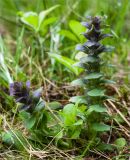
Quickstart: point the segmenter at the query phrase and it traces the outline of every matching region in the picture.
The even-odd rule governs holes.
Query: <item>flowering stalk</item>
[[[87,32],[83,33],[84,37],[88,40],[83,44],[81,44],[77,45],[76,49],[80,51],[85,53],[84,55],[77,64],[77,66],[84,69],[86,74],[86,76],[78,80],[77,82],[85,88],[85,92],[84,96],[80,96],[81,100],[81,102],[86,103],[88,107],[86,114],[87,116],[87,125],[89,134],[89,138],[90,137],[99,131],[106,131],[110,129],[111,128],[107,125],[106,125],[101,122],[104,122],[104,118],[103,118],[107,111],[104,105],[103,106],[103,102],[107,97],[105,94],[106,90],[105,89],[105,84],[109,81],[105,79],[105,76],[103,72],[102,73],[102,68],[104,64],[103,61],[100,56],[101,53],[111,51],[111,47],[108,47],[102,44],[101,41],[102,40],[107,37],[111,37],[113,35],[109,34],[104,34],[102,30],[102,22],[100,17],[89,17],[90,22],[82,22],[82,25],[86,27],[87,28]]]

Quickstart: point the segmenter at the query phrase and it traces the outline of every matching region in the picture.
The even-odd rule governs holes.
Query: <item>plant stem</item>
[[[86,153],[89,149],[93,143],[97,134],[95,133],[92,138],[89,142],[87,146],[83,152],[81,157],[84,157]]]

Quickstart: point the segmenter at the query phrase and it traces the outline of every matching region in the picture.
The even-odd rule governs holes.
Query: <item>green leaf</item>
[[[47,15],[51,12],[58,7],[60,6],[58,5],[56,5],[52,7],[39,13],[39,15],[35,12],[29,11],[31,12],[21,13],[21,16],[23,17],[20,18],[22,22],[30,27],[36,31],[34,32],[38,32],[40,30],[44,20]]]
[[[86,113],[88,115],[94,111],[97,112],[102,113],[103,112],[107,112],[107,109],[104,107],[100,105],[91,105],[93,106],[89,106],[89,108]]]
[[[1,137],[3,142],[4,142],[9,145],[14,144],[14,140],[12,134],[13,133],[9,131],[7,132],[2,132]]]
[[[81,23],[75,20],[71,20],[69,23],[69,25],[71,29],[73,32],[74,34],[75,32],[75,34],[79,39],[83,39],[84,37],[80,34],[84,32],[85,32],[86,28],[85,27],[81,25]]]
[[[93,130],[100,132],[109,131],[110,130],[110,126],[105,124],[95,123],[93,123],[91,127],[92,127]]]
[[[116,146],[119,150],[124,148],[127,143],[125,139],[126,138],[118,138],[118,140],[117,138],[115,142],[114,142]]]
[[[79,120],[75,123],[72,125],[78,126],[83,124],[83,120],[81,119]]]
[[[75,67],[83,68],[84,70],[84,67],[83,67],[81,62],[77,62],[72,65]]]
[[[80,59],[82,63],[88,63],[89,62],[90,63],[99,62],[99,59],[96,58],[91,56],[86,56]]]
[[[41,109],[45,108],[46,103],[45,102],[41,97],[38,103],[35,108],[35,112],[36,110],[37,112],[43,110]]]
[[[24,12],[21,18],[21,21],[25,24],[29,26],[35,30],[36,32],[38,25],[38,14],[34,12],[26,12],[25,14]]]
[[[83,79],[77,79],[73,81],[71,83],[72,86],[84,86]]]
[[[63,130],[61,131],[56,135],[56,139],[61,139],[63,136]]]
[[[31,117],[30,113],[27,112],[23,110],[20,112],[19,111],[19,115],[20,117],[23,121]]]
[[[90,91],[87,93],[89,96],[95,97],[100,96],[98,97],[104,96],[104,94],[105,90],[99,89],[94,89]]]
[[[72,139],[76,139],[80,137],[79,136],[81,132],[81,127],[79,127],[75,129],[74,132],[71,137]]]
[[[116,47],[110,46],[106,46],[103,52],[112,52],[115,48]]]
[[[116,65],[112,64],[105,64],[106,66],[112,68],[116,68]]]
[[[18,149],[20,150],[24,150],[24,146],[27,147],[27,142],[20,131],[9,131],[5,132],[2,132],[1,137],[3,142],[9,145],[13,145],[14,146]]]
[[[61,5],[56,5],[46,10],[39,13],[38,22],[38,26],[37,30],[38,32],[40,28],[43,21],[47,15],[55,9]]]
[[[32,115],[32,116],[24,121],[25,126],[27,129],[31,129],[35,124],[36,120],[37,120],[35,115]]]
[[[44,28],[48,25],[49,25],[53,23],[57,20],[57,17],[52,17],[45,19],[42,23],[40,27],[40,30],[44,30]]]
[[[63,109],[64,125],[65,124],[67,126],[69,126],[75,123],[77,110],[75,105],[73,104],[67,104]]]
[[[60,29],[59,34],[64,36],[76,42],[78,42],[78,40],[76,36],[74,34],[67,30],[61,30]]]
[[[73,96],[75,97],[71,97],[69,100],[70,102],[77,103],[82,103],[87,104],[87,101],[85,96]]]
[[[102,77],[104,75],[100,73],[92,73],[88,75],[84,78],[87,79],[97,79]]]
[[[87,54],[86,56],[86,53],[80,51],[80,52],[77,53],[75,57],[76,60],[80,61],[81,58],[86,58]]]
[[[45,108],[45,103],[42,99],[41,101],[39,101],[34,110],[36,112],[38,112]]]
[[[100,83],[111,84],[116,84],[116,82],[111,80],[105,79],[100,81],[102,82]]]
[[[113,145],[104,143],[100,143],[102,144],[99,144],[99,146],[97,146],[98,149],[102,151],[113,151],[115,148]]]
[[[52,53],[54,54],[49,54],[50,56],[59,62],[64,65],[71,71],[77,75],[79,75],[80,74],[82,70],[77,67],[75,67],[72,65],[76,62],[71,59],[67,57],[56,54]]]
[[[48,104],[51,109],[55,110],[61,107],[62,105],[62,104],[56,101],[52,102],[51,102]]]

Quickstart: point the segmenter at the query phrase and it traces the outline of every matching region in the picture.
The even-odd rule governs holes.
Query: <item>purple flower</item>
[[[23,104],[23,106],[19,109],[22,109],[23,111],[23,109],[29,112],[32,112],[33,111],[41,96],[42,90],[42,88],[39,89],[35,91],[34,92],[30,90],[30,81],[27,81],[26,84],[24,84],[21,82],[15,82],[10,84],[10,95],[14,97],[17,103],[18,102]]]
[[[85,53],[89,55],[90,56],[100,57],[99,56],[99,54],[103,52],[109,52],[109,50],[112,51],[109,48],[102,44],[101,43],[100,41],[105,38],[108,37],[112,37],[112,35],[110,34],[104,34],[102,31],[103,24],[102,23],[101,18],[97,16],[96,17],[92,17],[90,16],[86,18],[89,19],[89,22],[82,22],[82,25],[86,27],[87,29],[88,30],[84,33],[82,33],[87,40],[87,42],[85,42],[85,43],[81,45],[82,44],[77,45],[76,49]]]

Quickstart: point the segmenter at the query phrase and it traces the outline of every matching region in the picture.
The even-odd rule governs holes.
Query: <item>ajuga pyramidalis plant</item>
[[[102,69],[105,64],[101,56],[101,53],[106,52],[110,52],[112,48],[113,47],[108,47],[102,44],[102,40],[107,37],[112,37],[112,35],[110,34],[104,34],[103,31],[103,27],[106,27],[105,26],[102,22],[102,18],[95,16],[97,17],[88,17],[89,21],[90,22],[82,22],[82,25],[86,27],[87,31],[83,33],[84,37],[88,40],[83,44],[76,45],[78,46],[75,48],[81,52],[84,52],[83,56],[77,64],[75,65],[84,69],[86,75],[82,78],[75,81],[74,80],[73,84],[83,85],[84,89],[85,92],[83,96],[79,96],[80,98],[80,102],[83,103],[87,104],[86,115],[87,130],[87,134],[88,138],[92,139],[92,138],[97,136],[97,133],[101,133],[102,132],[110,130],[110,126],[105,124],[105,120],[107,116],[107,111],[103,103],[106,98],[108,98],[109,97],[105,95],[106,93],[105,84],[109,82],[107,81],[110,81],[105,79],[105,74]],[[72,97],[70,101],[75,102],[73,101],[77,98]]]
[[[32,91],[30,89],[30,81],[28,81],[27,80],[26,85],[21,82],[15,82],[10,84],[10,95],[14,97],[17,103],[18,102],[22,104],[22,107],[21,105],[20,110],[24,110],[28,112],[32,112],[34,111],[36,106],[40,99],[42,91],[42,88],[36,89],[38,90]]]
[[[15,82],[10,84],[10,96],[14,97],[14,98],[17,104],[18,102],[20,106],[18,110],[19,112],[19,116],[22,120],[23,121],[26,128],[31,133],[30,135],[35,137],[42,138],[44,137],[48,129],[47,128],[47,113],[45,110],[45,106],[46,102],[42,99],[42,87],[32,92],[31,85],[30,81],[25,82],[27,83],[21,82]],[[34,139],[35,141],[35,138]]]

